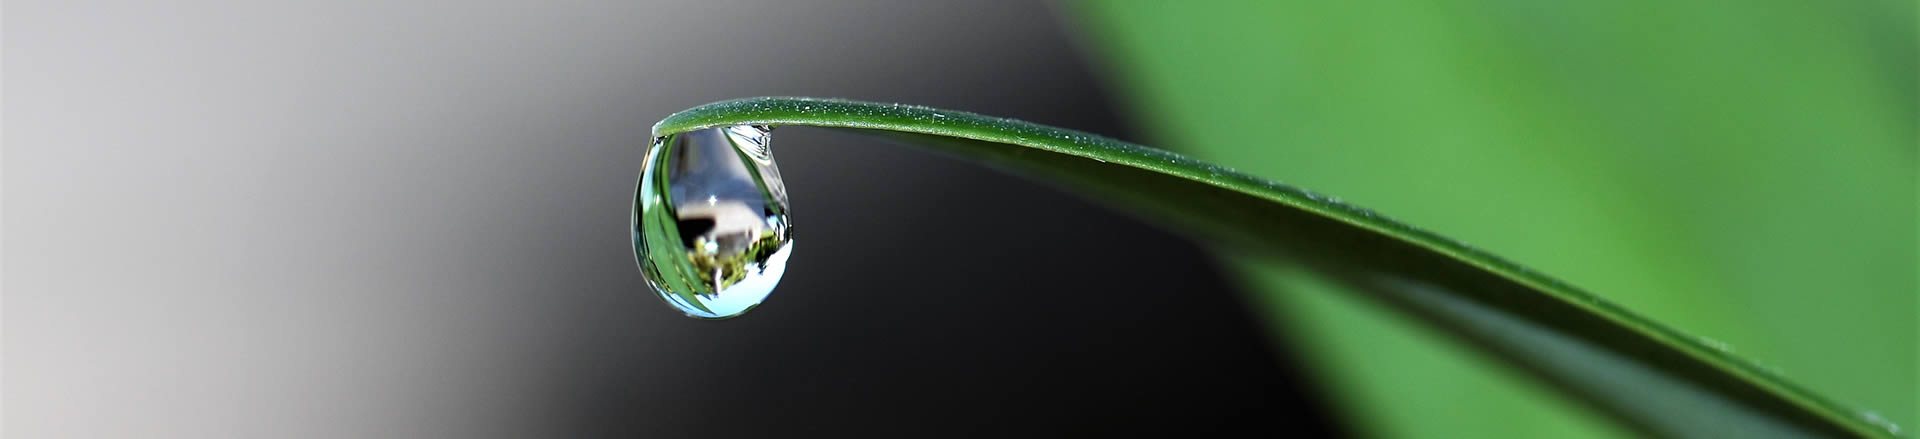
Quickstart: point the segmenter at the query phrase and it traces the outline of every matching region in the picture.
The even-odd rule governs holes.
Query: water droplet
[[[1887,419],[1875,411],[1867,411],[1862,413],[1865,420],[1872,424],[1876,425],[1892,434],[1898,435],[1901,431],[1900,427],[1896,424]]]
[[[649,148],[636,193],[632,223],[635,255],[650,287],[668,303],[693,317],[715,319],[737,316],[762,302],[781,280],[792,246],[788,196],[770,152],[770,127],[743,125],[699,130],[657,138]]]

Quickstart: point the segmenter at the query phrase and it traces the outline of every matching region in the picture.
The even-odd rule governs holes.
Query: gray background
[[[648,293],[633,263],[625,229],[633,183],[650,125],[672,111],[719,99],[759,95],[811,95],[908,102],[1012,116],[1129,138],[1069,33],[1047,4],[872,2],[271,2],[9,1],[4,14],[4,408],[8,437],[657,437],[1205,431],[1234,428],[1329,433],[1280,352],[1270,347],[1199,251],[1179,240],[1041,185],[861,137],[810,129],[781,130],[774,144],[794,202],[797,250],[782,289],[746,318],[717,323],[685,319]]]

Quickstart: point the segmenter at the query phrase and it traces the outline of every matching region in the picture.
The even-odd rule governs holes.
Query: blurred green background
[[[1791,1],[1616,0],[1575,2],[1374,0],[1354,2],[1085,2],[1068,9],[1154,144],[1348,200],[1511,258],[1758,361],[1804,386],[1902,426],[1920,421],[1916,404],[1916,278],[1916,63],[1915,4],[1907,1]],[[1386,437],[1622,437],[1626,431],[1448,340],[1285,269],[1241,270],[1273,332],[1307,349],[1315,377],[1336,399],[1356,431]]]

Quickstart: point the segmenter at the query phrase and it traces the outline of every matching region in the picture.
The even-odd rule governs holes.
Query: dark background
[[[421,5],[366,1],[257,4],[198,0],[164,3],[91,1],[9,2],[5,19],[5,348],[7,433],[27,437],[678,437],[1005,435],[1250,432],[1318,436],[1332,433],[1311,387],[1268,340],[1202,251],[1191,244],[1040,184],[863,137],[804,128],[781,129],[773,142],[794,203],[797,250],[786,279],[765,305],[739,319],[713,323],[682,317],[645,289],[625,235],[631,192],[651,123],[674,111],[713,100],[760,95],[805,95],[905,102],[1002,115],[1133,139],[1069,27],[1046,4],[881,2],[491,2]]]

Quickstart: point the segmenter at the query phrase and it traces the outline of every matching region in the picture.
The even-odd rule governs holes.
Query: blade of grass
[[[1547,272],[1672,327],[1711,338],[1825,396],[1877,412],[1884,421],[1908,428],[1919,423],[1917,372],[1915,195],[1916,47],[1914,2],[1755,0],[1732,5],[1710,0],[1630,0],[1595,2],[1456,1],[1242,2],[1068,2],[1064,18],[1085,37],[1094,60],[1150,144],[1343,197]],[[1398,438],[1535,437],[1602,439],[1637,437],[1505,369],[1430,331],[1296,270],[1252,267],[1235,271],[1276,337],[1311,353],[1308,370],[1326,383],[1347,422],[1367,435]],[[1263,132],[1262,142],[1244,142],[1249,127]]]
[[[654,126],[655,135],[728,125],[815,126],[882,135],[1090,193],[1112,205],[1156,219],[1174,229],[1257,260],[1295,264],[1363,293],[1367,299],[1427,323],[1527,372],[1641,433],[1660,436],[1715,437],[1896,436],[1848,409],[1794,385],[1745,360],[1544,275],[1482,251],[1328,197],[1159,150],[1085,133],[977,114],[915,106],[822,99],[774,97],[717,102],[671,115]]]

